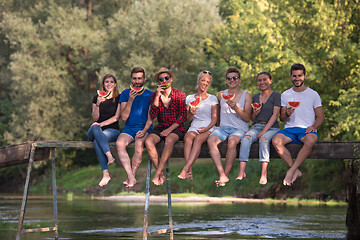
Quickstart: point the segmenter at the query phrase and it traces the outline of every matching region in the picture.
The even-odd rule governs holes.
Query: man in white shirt
[[[281,94],[281,105],[280,120],[285,123],[286,121],[285,128],[277,133],[272,140],[272,143],[279,155],[290,167],[283,181],[283,184],[290,186],[296,179],[302,175],[301,171],[298,168],[305,160],[309,155],[318,138],[317,129],[324,121],[324,115],[319,94],[315,91],[305,85],[304,82],[307,76],[305,67],[301,64],[295,64],[291,66],[290,73],[291,73],[290,78],[294,86]],[[291,143],[293,142],[302,143],[303,145],[294,162],[289,151],[285,146],[287,143]]]

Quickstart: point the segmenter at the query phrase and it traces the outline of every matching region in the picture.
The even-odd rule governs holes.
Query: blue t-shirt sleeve
[[[122,91],[120,96],[119,103],[126,102],[128,101],[129,97],[130,89],[126,89]]]

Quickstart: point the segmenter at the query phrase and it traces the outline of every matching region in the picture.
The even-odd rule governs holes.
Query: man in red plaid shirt
[[[158,88],[152,93],[150,101],[151,103],[149,113],[151,119],[157,118],[158,124],[149,134],[146,139],[145,143],[149,156],[157,170],[152,181],[155,185],[163,185],[165,178],[162,171],[165,165],[172,153],[174,144],[183,139],[185,132],[184,123],[186,120],[186,96],[184,92],[170,87],[174,77],[174,74],[166,68],[161,68],[155,75],[155,79],[158,83]],[[165,140],[163,151],[159,162],[159,158],[156,146],[161,140]]]

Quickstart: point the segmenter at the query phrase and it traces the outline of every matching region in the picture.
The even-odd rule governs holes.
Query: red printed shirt
[[[151,101],[150,110],[150,117],[153,119],[157,118],[159,124],[154,128],[163,127],[170,127],[174,122],[179,124],[178,130],[185,132],[184,122],[186,121],[186,116],[187,112],[186,107],[186,97],[185,93],[180,90],[174,89],[172,88],[170,95],[170,102],[168,108],[165,107],[160,97],[159,106],[155,106],[153,102],[156,94],[156,92],[152,93],[150,101]]]

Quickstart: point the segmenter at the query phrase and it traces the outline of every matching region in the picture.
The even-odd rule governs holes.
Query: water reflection
[[[300,238],[305,239],[344,239],[346,234],[345,217],[347,207],[308,206],[271,205],[255,203],[215,204],[179,204],[173,203],[173,214],[175,239],[263,239],[267,238],[278,239]],[[144,208],[144,204],[123,203],[102,200],[76,199],[71,201],[59,200],[58,205],[60,234],[60,239],[74,239],[78,240],[93,239],[142,239],[142,232]],[[21,199],[0,199],[0,240],[15,239],[16,231],[11,229],[16,228],[21,203]],[[52,199],[29,199],[24,224],[33,227],[47,227],[53,225]],[[168,228],[167,206],[150,204],[149,232]],[[22,239],[32,240],[49,239],[53,238],[53,233],[31,233],[23,235]],[[169,235],[160,235],[150,236],[149,239],[169,239]]]

